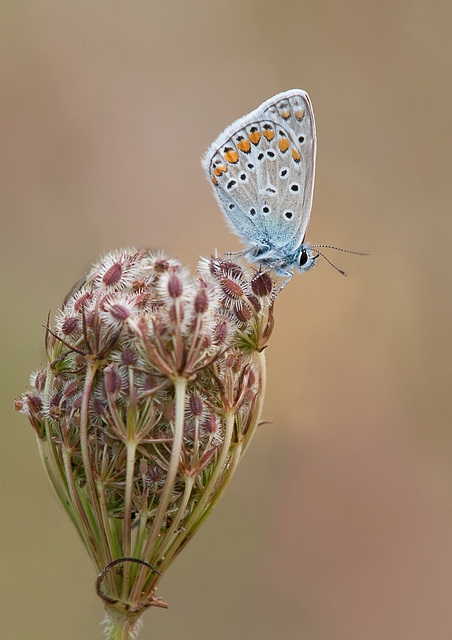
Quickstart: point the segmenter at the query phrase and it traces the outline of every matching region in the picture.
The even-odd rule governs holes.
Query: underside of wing
[[[267,101],[254,111],[230,125],[210,146],[203,160],[203,166],[211,182],[218,201],[230,226],[249,246],[293,249],[301,244],[309,219],[312,201],[316,144],[314,122],[311,104],[306,93],[300,90],[293,90],[279,95]]]

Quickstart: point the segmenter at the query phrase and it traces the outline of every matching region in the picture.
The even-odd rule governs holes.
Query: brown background
[[[141,638],[198,640],[299,638],[311,640],[448,640],[452,637],[452,473],[450,297],[452,52],[452,2],[424,0],[326,2],[232,0],[10,2],[4,3],[1,21],[1,237],[2,321],[1,539],[0,636],[6,640],[101,638],[102,606],[93,593],[94,572],[74,530],[54,499],[40,465],[33,434],[25,419],[12,411],[12,401],[26,386],[29,372],[43,361],[43,323],[81,273],[105,250],[134,245],[165,248],[195,269],[198,255],[241,247],[225,226],[199,164],[200,155],[225,126],[279,91],[299,87],[309,91],[315,109],[319,142],[315,199],[308,240],[372,252],[368,259],[334,253],[330,257],[350,273],[345,279],[322,261],[313,272],[294,278],[277,301],[275,334],[268,350],[269,382],[264,418],[273,423],[262,427],[223,502],[161,582],[159,593],[172,604],[170,610],[147,612]]]

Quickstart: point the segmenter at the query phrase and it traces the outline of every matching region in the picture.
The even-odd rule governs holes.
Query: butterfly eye
[[[303,249],[300,254],[299,263],[300,267],[305,265],[308,261],[308,255],[306,250],[304,249]]]

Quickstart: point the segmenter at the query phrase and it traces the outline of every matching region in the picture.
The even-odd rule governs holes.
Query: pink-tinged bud
[[[121,378],[115,366],[116,365],[110,365],[105,368],[104,373],[105,386],[106,390],[109,395],[116,396],[119,392],[121,388]]]
[[[75,300],[74,305],[73,307],[76,312],[78,312],[90,301],[92,297],[92,293],[90,292],[86,292],[88,293],[85,293]]]
[[[71,382],[64,388],[63,395],[63,399],[67,399],[68,398],[72,395],[78,392],[80,388],[77,380],[75,380]]]
[[[243,273],[243,269],[238,265],[232,262],[227,262],[222,260],[218,258],[212,258],[210,265],[210,272],[214,275],[220,278],[229,275],[232,277],[240,277]]]
[[[207,416],[203,423],[203,428],[208,435],[217,433],[218,429],[219,429],[218,424],[218,418],[214,415],[210,415],[208,416]]]
[[[238,277],[242,275],[243,273],[243,269],[238,265],[234,263],[230,262],[224,262],[223,266],[229,274],[230,274],[234,277]]]
[[[238,282],[230,278],[224,278],[220,280],[221,287],[223,292],[226,297],[232,300],[237,300],[243,297],[244,293],[243,289]]]
[[[174,422],[175,416],[175,406],[174,402],[170,401],[165,405],[163,415],[164,413],[164,418],[169,422]]]
[[[235,354],[230,354],[226,357],[225,361],[226,367],[231,368],[232,368],[236,360],[236,358]]]
[[[169,277],[167,285],[168,293],[170,297],[174,299],[178,298],[182,295],[183,289],[183,285],[181,280],[175,273]]]
[[[251,314],[252,316],[250,309],[245,305],[242,305],[235,307],[234,311],[235,315],[239,321],[244,323],[249,321],[251,318]]]
[[[27,407],[31,415],[35,416],[41,412],[42,410],[42,402],[41,398],[37,396],[36,396],[31,395],[27,396]]]
[[[144,378],[143,387],[142,385],[143,391],[148,391],[155,388],[158,384],[156,378],[151,374],[146,374]]]
[[[252,305],[254,309],[258,312],[261,310],[262,306],[259,300],[256,296],[252,295],[249,295],[248,298],[249,301]]]
[[[203,409],[203,404],[202,400],[199,395],[194,394],[189,397],[188,406],[189,410],[194,418],[198,418],[202,415]]]
[[[23,395],[22,398],[14,403],[14,408],[27,416],[38,437],[42,438],[44,435],[44,427],[42,421],[42,412],[41,414],[42,404],[41,399],[36,396],[27,395]]]
[[[271,278],[269,274],[265,272],[262,272],[255,275],[251,281],[251,286],[253,291],[257,296],[262,297],[268,296],[272,293],[273,287],[273,283]]]
[[[241,352],[236,352],[227,356],[225,363],[227,367],[232,369],[234,373],[236,373],[241,369],[243,360],[243,356],[242,356]]]
[[[132,349],[126,348],[121,352],[121,363],[125,366],[131,366],[135,365],[137,360],[137,355]]]
[[[118,304],[114,304],[109,307],[108,311],[111,316],[115,320],[119,322],[123,322],[127,320],[130,316],[130,310],[126,306]]]
[[[202,288],[195,297],[194,304],[194,309],[195,313],[200,314],[204,314],[208,310],[209,304],[209,300],[206,291]]]
[[[79,327],[79,319],[76,317],[69,317],[64,320],[64,321],[61,326],[61,331],[63,335],[68,336],[75,332]]]
[[[116,262],[106,271],[102,279],[103,283],[107,286],[111,286],[118,283],[122,276],[123,270],[122,265],[118,262]]]
[[[213,339],[214,343],[218,345],[222,345],[227,339],[229,334],[229,330],[230,322],[225,318],[221,318],[216,324],[213,330]]]
[[[44,391],[45,386],[47,377],[47,371],[43,369],[38,371],[34,374],[34,375],[31,381],[31,383],[38,392],[40,392]]]

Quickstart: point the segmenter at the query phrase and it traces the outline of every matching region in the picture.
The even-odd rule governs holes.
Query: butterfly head
[[[303,244],[297,251],[294,255],[292,264],[296,271],[300,273],[306,271],[308,271],[314,267],[317,261],[319,254],[311,249],[308,245]]]

